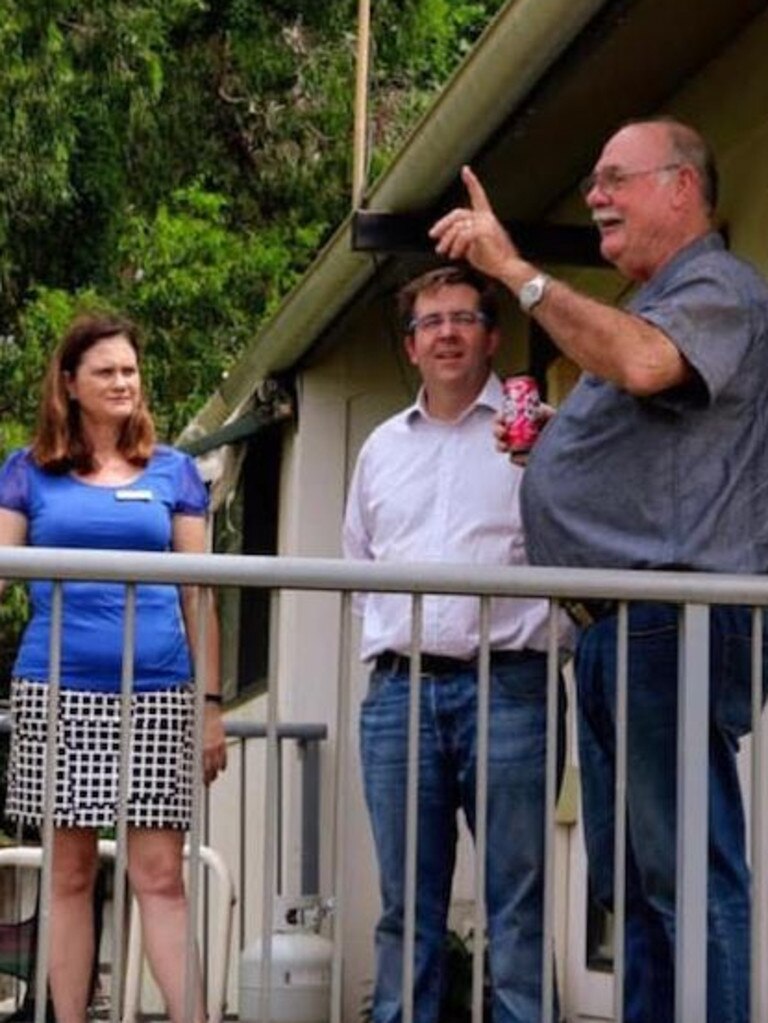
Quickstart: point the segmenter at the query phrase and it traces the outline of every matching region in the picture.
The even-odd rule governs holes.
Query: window
[[[268,425],[250,438],[235,494],[216,515],[214,549],[219,552],[266,555],[277,554],[278,518],[282,442],[282,431],[278,425]],[[247,589],[227,589],[221,592],[219,606],[222,631],[222,688],[227,701],[245,693],[250,696],[266,690],[269,659],[270,621],[270,591],[259,588]]]

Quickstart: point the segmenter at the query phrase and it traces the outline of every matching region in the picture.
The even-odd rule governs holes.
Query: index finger
[[[467,164],[462,169],[461,176],[469,197],[473,210],[480,212],[493,212],[491,204],[485,191],[479,179]]]

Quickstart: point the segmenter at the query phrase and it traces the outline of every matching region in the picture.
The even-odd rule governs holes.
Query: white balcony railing
[[[413,595],[412,681],[416,690],[419,677],[419,628],[423,595],[443,593],[473,595],[480,599],[482,627],[479,678],[477,807],[485,804],[489,671],[488,624],[490,600],[496,596],[532,596],[552,599],[549,638],[544,989],[546,994],[554,985],[554,845],[556,785],[557,601],[569,598],[607,598],[619,601],[616,821],[615,863],[624,863],[625,844],[627,636],[627,601],[662,601],[679,605],[681,648],[679,687],[676,1014],[680,1023],[706,1019],[708,680],[708,605],[719,603],[768,607],[768,579],[728,575],[488,567],[457,565],[372,565],[334,560],[213,555],[150,554],[5,548],[0,549],[0,579],[54,579],[54,633],[51,639],[52,689],[56,690],[61,612],[61,582],[74,579],[121,581],[127,586],[123,694],[130,693],[135,584],[146,581],[217,587],[261,587],[272,591],[277,609],[282,591],[327,591],[338,595],[338,660],[335,722],[326,722],[336,741],[332,744],[333,806],[324,818],[332,834],[330,845],[333,911],[328,927],[333,943],[329,1020],[341,1023],[346,904],[344,840],[345,783],[351,701],[351,596],[354,591],[408,592]],[[753,877],[752,935],[752,1019],[768,1019],[762,975],[766,975],[766,855],[763,847],[767,781],[762,718],[762,615],[753,614],[753,731],[750,800]],[[272,926],[277,870],[278,790],[280,729],[276,688],[278,644],[273,642],[264,729],[266,746],[266,785],[260,930],[263,944],[260,1020],[269,1020]],[[409,765],[411,784],[407,812],[407,863],[404,1022],[412,1023],[412,967],[414,943],[416,796],[418,701],[412,701]],[[199,854],[204,835],[200,776],[195,779],[197,798],[190,839],[190,934],[197,933]],[[52,823],[50,809],[45,821],[38,993],[44,990],[50,878],[49,853]],[[614,869],[616,924],[614,998],[615,1020],[622,1020],[623,871]],[[473,964],[473,1023],[480,1023],[482,1011],[482,942],[476,942]],[[485,830],[482,812],[478,812],[474,893],[484,891]],[[125,826],[117,827],[116,874],[121,879],[125,872]],[[196,742],[201,743],[203,677],[198,677]],[[475,898],[475,933],[483,933],[482,898]],[[114,955],[117,968],[123,958],[120,930],[116,927]],[[544,996],[542,1023],[553,1023],[550,999]],[[42,1023],[45,999],[37,997],[37,1022]],[[109,1018],[119,1020],[119,1006],[114,1004]],[[194,943],[190,937],[188,963],[192,962]],[[198,647],[206,646],[203,625]],[[122,906],[115,905],[116,919],[121,919]]]

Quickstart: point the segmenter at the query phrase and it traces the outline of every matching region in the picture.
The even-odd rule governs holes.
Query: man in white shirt
[[[428,561],[523,565],[525,558],[518,499],[522,470],[494,450],[493,422],[502,404],[502,388],[489,363],[499,341],[495,298],[488,280],[468,268],[448,267],[421,276],[402,289],[398,300],[406,329],[405,348],[423,383],[415,404],[380,425],[364,444],[351,482],[344,527],[346,557],[389,562]],[[505,598],[492,601],[490,629],[491,663],[486,896],[494,1023],[536,1023],[541,1019],[542,927],[546,720],[546,654],[549,609],[546,601]],[[438,1023],[443,976],[443,955],[456,847],[458,809],[474,830],[477,668],[479,641],[479,599],[459,596],[426,596],[423,607],[414,1017],[416,1023]],[[361,749],[365,791],[378,858],[383,909],[376,933],[377,964],[373,1006],[373,1023],[397,1023],[401,1020],[405,868],[408,708],[410,692],[411,601],[409,595],[369,594],[363,598],[362,659],[372,662],[369,689],[361,710]]]

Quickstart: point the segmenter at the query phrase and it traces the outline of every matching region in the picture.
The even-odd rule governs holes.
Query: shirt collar
[[[715,231],[709,231],[686,245],[681,249],[667,262],[644,284],[640,290],[655,289],[673,277],[679,267],[700,254],[708,252],[721,251],[726,247],[721,235]]]
[[[486,408],[498,413],[502,408],[503,394],[501,382],[495,372],[490,372],[482,389],[471,404],[464,410],[455,422],[461,422],[477,408]],[[410,424],[418,418],[431,422],[435,421],[430,415],[426,406],[424,385],[419,390],[414,404],[405,410],[406,418]]]

